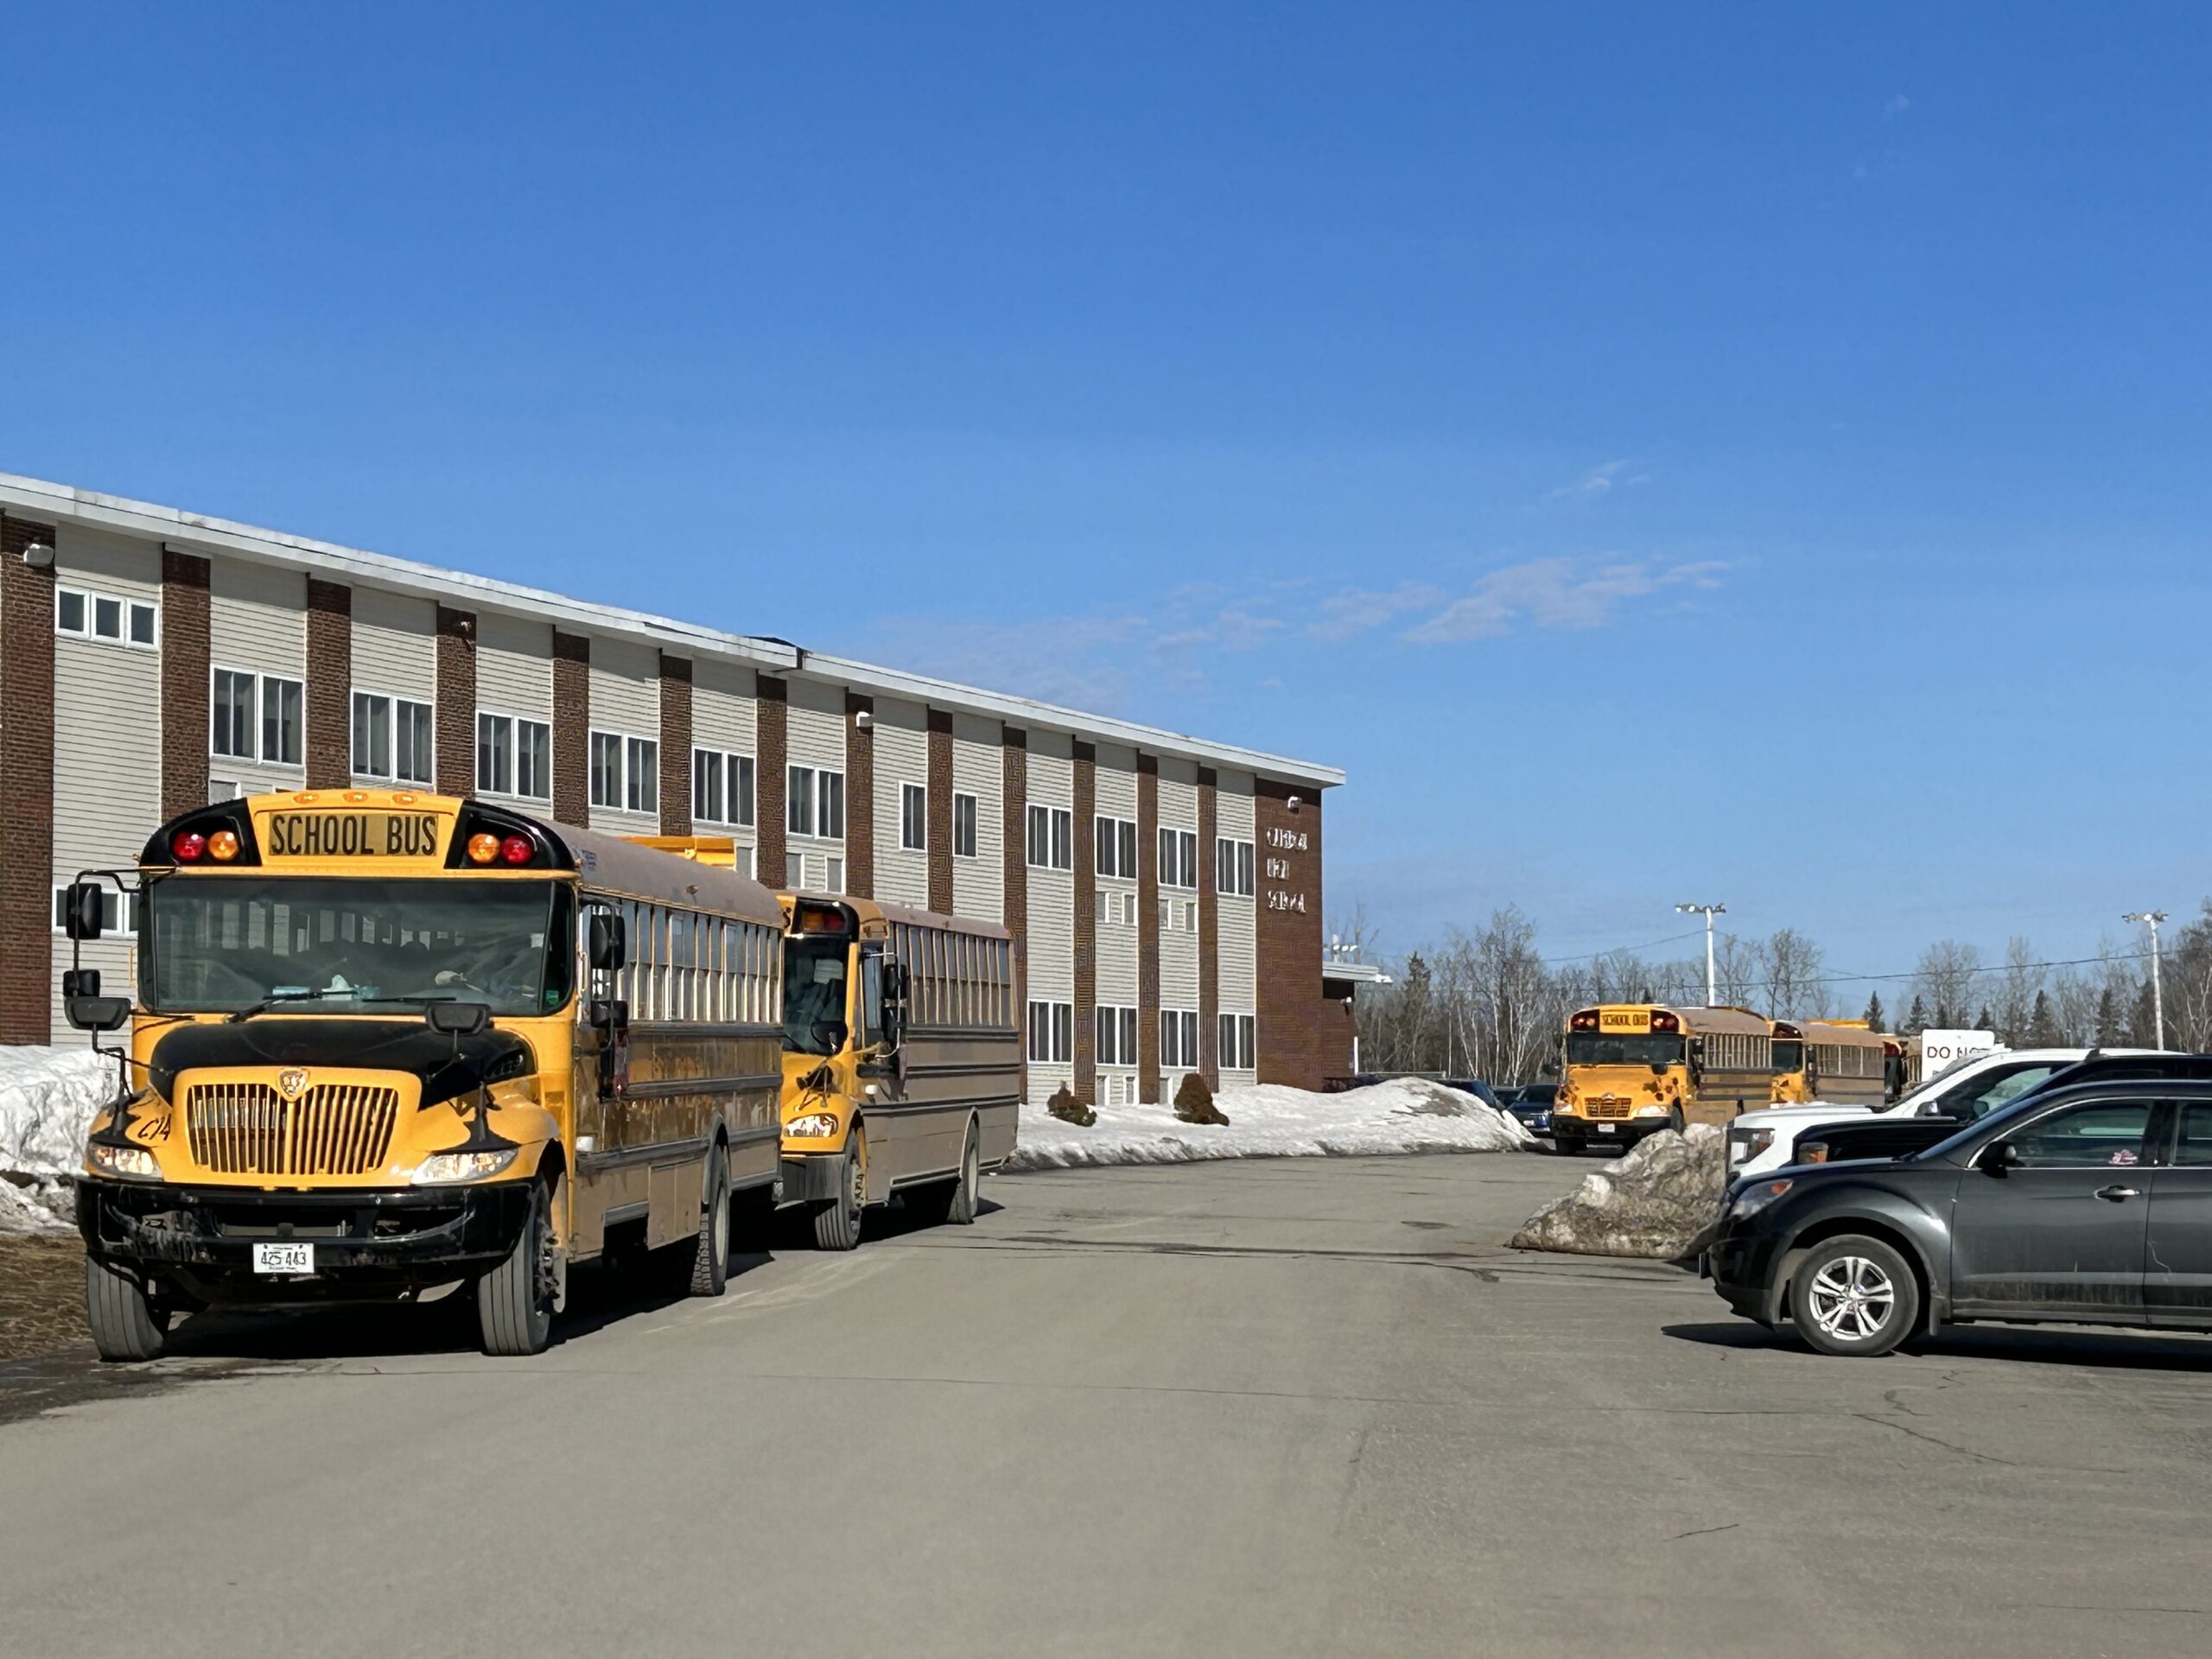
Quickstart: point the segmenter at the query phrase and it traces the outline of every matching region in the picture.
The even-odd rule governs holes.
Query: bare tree
[[[1981,954],[1976,946],[1948,939],[1936,942],[1923,952],[1912,982],[1915,994],[1925,999],[1929,1023],[1940,1028],[1961,1027],[1973,1014],[1973,1000],[1977,993],[1975,981],[1981,965]]]
[[[1789,1019],[1817,1019],[1828,1017],[1834,1007],[1828,988],[1821,981],[1824,953],[1808,937],[1786,926],[1774,933],[1758,950],[1764,959],[1766,983],[1764,1010],[1772,1017]]]

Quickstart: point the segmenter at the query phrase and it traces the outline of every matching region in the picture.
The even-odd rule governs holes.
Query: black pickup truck
[[[1808,1165],[1851,1160],[1895,1160],[1923,1151],[1953,1136],[1968,1125],[1967,1118],[1942,1116],[1899,1117],[1878,1116],[1824,1126],[1802,1133],[1793,1149],[1795,1162]],[[2054,1073],[2032,1092],[2039,1093],[2072,1084],[2114,1079],[2212,1077],[2212,1056],[2174,1054],[2099,1055],[2094,1051],[2074,1065]]]

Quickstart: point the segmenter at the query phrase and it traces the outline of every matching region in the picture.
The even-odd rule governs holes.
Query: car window
[[[2178,1166],[2212,1166],[2212,1103],[2193,1102],[2183,1105],[2180,1116],[2179,1133],[2174,1161]]]
[[[2030,1167],[2131,1166],[2142,1161],[2142,1144],[2152,1106],[2149,1101],[2109,1101],[2080,1105],[2041,1117],[2010,1137],[2020,1166]]]
[[[2062,1063],[2046,1062],[1989,1069],[1945,1093],[1933,1106],[1931,1114],[1958,1117],[1971,1122],[1980,1118],[2039,1086],[2062,1067]]]

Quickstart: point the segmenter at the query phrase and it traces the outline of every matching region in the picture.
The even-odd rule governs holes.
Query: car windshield
[[[1974,1122],[2041,1085],[2070,1062],[2033,1062],[2008,1066],[1990,1068],[1939,1096],[1928,1108],[1929,1114],[1957,1117]]]
[[[791,1052],[826,1057],[838,1052],[845,1041],[847,944],[838,938],[792,938],[785,945],[783,1033],[785,1046]]]
[[[574,980],[573,896],[568,884],[544,880],[193,876],[156,880],[147,889],[139,989],[146,1007],[156,1012],[239,1012],[266,1003],[322,1013],[433,1000],[484,1002],[499,1016],[534,1015],[556,1009],[568,1001]]]
[[[1576,1066],[1671,1065],[1681,1062],[1684,1039],[1679,1035],[1624,1034],[1580,1032],[1568,1034],[1566,1047],[1567,1063]]]

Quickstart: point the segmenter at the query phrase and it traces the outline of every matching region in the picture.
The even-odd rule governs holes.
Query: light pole
[[[2156,911],[2125,913],[2122,920],[2147,925],[2151,934],[2154,1008],[2154,1033],[2152,1047],[2164,1047],[2164,1028],[2161,963],[2158,927],[2167,918],[2166,912]]]
[[[1701,913],[1705,918],[1707,974],[1707,1007],[1717,1006],[1713,935],[1713,918],[1715,915],[1726,912],[1726,905],[1704,905],[1684,903],[1675,906],[1680,913]]]

